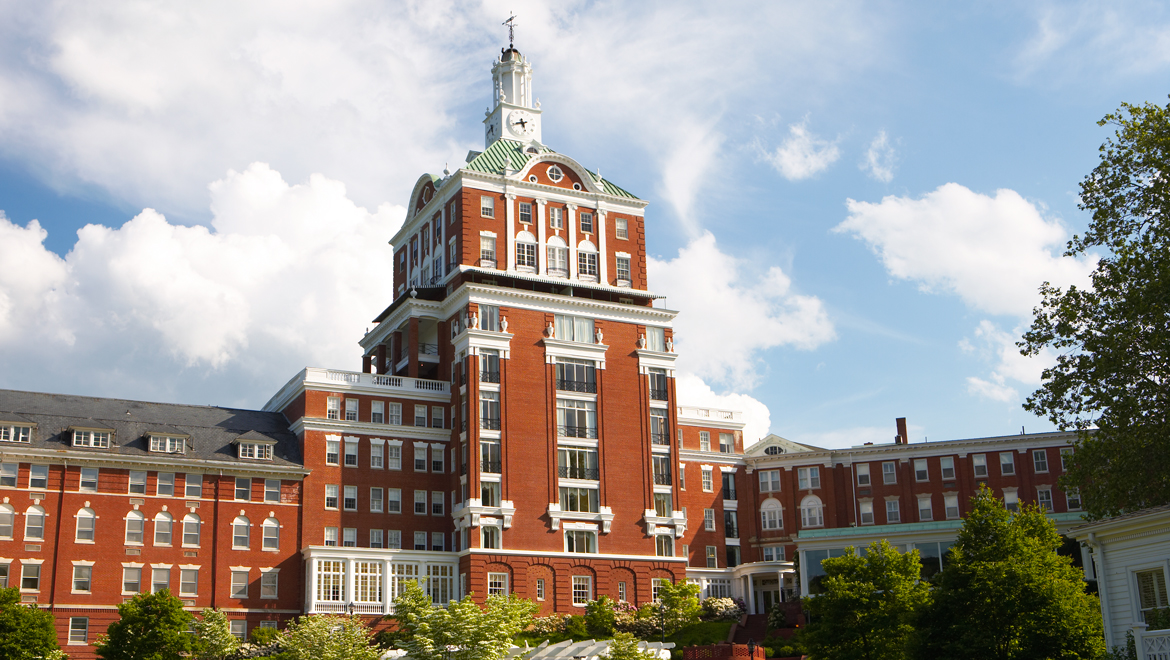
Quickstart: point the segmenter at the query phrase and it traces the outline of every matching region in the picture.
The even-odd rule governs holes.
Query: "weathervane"
[[[510,12],[510,17],[505,21],[501,24],[508,26],[509,34],[509,49],[513,49],[514,39],[514,29],[516,24],[514,22],[516,16]]]

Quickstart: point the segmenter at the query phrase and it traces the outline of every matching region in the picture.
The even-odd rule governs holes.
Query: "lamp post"
[[[660,622],[661,642],[664,646],[665,642],[665,623],[666,607],[665,603],[660,601],[659,608],[660,618]]]
[[[749,660],[755,660],[754,656],[756,648],[756,644],[753,638],[749,638],[748,642]]]

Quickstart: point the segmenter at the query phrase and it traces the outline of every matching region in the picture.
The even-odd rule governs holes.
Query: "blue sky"
[[[1048,357],[1027,361],[1013,352],[1041,282],[1082,283],[1092,261],[1060,258],[1063,243],[1087,221],[1076,207],[1077,183],[1096,164],[1097,148],[1110,132],[1095,122],[1123,102],[1166,102],[1170,64],[1170,13],[1156,3],[988,3],[967,7],[929,3],[455,3],[207,3],[197,6],[0,4],[0,365],[0,387],[257,407],[304,365],[358,368],[357,337],[390,299],[388,239],[402,220],[402,205],[419,173],[461,165],[467,149],[482,148],[482,111],[490,103],[490,65],[506,37],[499,23],[513,10],[519,17],[515,44],[533,62],[545,142],[646,199],[652,287],[677,311],[682,391],[694,402],[747,409],[750,440],[764,431],[830,447],[891,439],[896,416],[907,416],[915,442],[1051,429],[1020,407]]]

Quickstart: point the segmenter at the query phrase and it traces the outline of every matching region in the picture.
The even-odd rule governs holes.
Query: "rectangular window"
[[[706,566],[709,568],[718,568],[717,561],[717,546],[706,546]]]
[[[381,424],[385,422],[384,409],[385,404],[381,401],[373,401],[371,404],[371,423]]]
[[[761,518],[762,528],[774,530],[781,529],[783,524],[782,522],[781,509],[777,507],[775,508],[761,509]]]
[[[122,591],[126,594],[136,594],[141,592],[141,573],[142,569],[139,567],[123,567]]]
[[[495,237],[487,236],[480,236],[480,266],[491,268],[495,268],[496,256],[496,241]]]
[[[710,433],[707,431],[700,431],[699,435],[700,439],[700,451],[710,451]]]
[[[347,441],[344,444],[344,465],[348,467],[357,467],[359,464],[358,446],[359,446],[357,441]]]
[[[150,451],[164,453],[185,453],[186,445],[185,438],[165,436],[151,436],[150,438]]]
[[[532,223],[532,203],[520,202],[518,205],[518,211],[519,221],[522,223],[528,224]]]
[[[707,507],[704,511],[704,531],[715,531],[716,527],[715,522],[715,510]]]
[[[156,495],[161,496],[170,497],[174,497],[175,474],[159,472],[156,476]]]
[[[955,494],[946,494],[944,496],[945,514],[947,519],[956,519],[960,517],[959,504],[959,497]]]
[[[341,444],[339,440],[326,440],[326,444],[325,463],[328,465],[338,465],[340,462],[340,458]]]
[[[555,229],[563,229],[563,209],[558,207],[548,207],[549,217],[549,227]]]
[[[487,592],[487,596],[500,595],[507,595],[508,591],[508,573],[488,573],[487,578],[488,585]]]
[[[986,478],[988,474],[985,454],[971,454],[973,473],[976,478]]]
[[[1168,603],[1165,571],[1161,568],[1150,570],[1139,571],[1135,573],[1139,602],[1139,607],[1142,621],[1147,621],[1147,617],[1152,610],[1168,607]]]
[[[898,500],[886,500],[886,523],[900,523],[900,508]]]
[[[436,428],[440,429],[445,428],[445,409],[441,406],[432,406],[431,411],[431,428]]]
[[[629,257],[615,257],[616,269],[616,278],[618,286],[629,286],[631,283],[631,269],[630,265],[631,261]]]
[[[397,402],[391,402],[387,404],[387,423],[393,425],[402,425],[402,404]]]
[[[1007,452],[1002,452],[999,454],[1001,475],[1008,476],[1015,474],[1014,465],[1014,452],[1011,451]]]
[[[279,573],[275,571],[261,572],[261,598],[269,598],[267,599],[277,598],[278,594],[278,579]]]
[[[951,480],[955,479],[954,457],[941,457],[940,461],[942,476],[943,480]]]
[[[647,327],[645,335],[646,337],[646,349],[651,351],[660,352],[665,352],[665,332],[664,328]]]
[[[401,513],[401,489],[395,488],[388,488],[386,491],[386,513]]]
[[[197,595],[198,585],[198,569],[180,569],[180,585],[179,594],[182,596],[193,596]]]
[[[915,479],[918,482],[924,482],[929,481],[929,476],[927,459],[914,459]]]
[[[722,453],[734,453],[735,446],[734,439],[734,435],[730,433],[719,433],[719,451]]]
[[[370,511],[374,513],[379,513],[383,512],[383,496],[384,490],[380,487],[372,487],[370,490]]]
[[[431,471],[435,473],[443,473],[445,470],[445,465],[444,452],[442,448],[432,448],[431,453]]]
[[[918,515],[920,521],[929,521],[933,520],[932,506],[930,497],[918,497]]]
[[[713,489],[713,469],[708,467],[703,467],[701,470],[702,490],[706,492],[711,492]]]
[[[545,598],[545,580],[542,578],[538,578],[536,581],[536,597],[538,601],[543,601]]]
[[[431,515],[440,516],[444,515],[444,511],[445,497],[443,491],[433,491],[431,494]]]
[[[79,566],[75,565],[73,568],[73,581],[72,590],[75,592],[89,592],[91,589],[92,566]]]
[[[494,217],[494,199],[489,196],[481,196],[480,201],[481,217],[492,218]]]
[[[579,214],[580,220],[580,231],[583,233],[593,233],[594,229],[594,217],[592,213],[586,212],[582,212]]]
[[[798,488],[801,490],[816,489],[820,489],[819,467],[808,467],[806,468],[798,468]]]
[[[335,509],[339,508],[339,489],[338,485],[332,484],[327,484],[325,487],[325,503],[324,505],[326,509]]]
[[[874,519],[873,506],[872,502],[867,501],[859,503],[860,519],[861,524],[865,525],[874,523]]]
[[[343,487],[343,509],[347,511],[357,511],[357,486],[350,486],[348,485]]]
[[[590,278],[596,278],[598,275],[598,253],[586,250],[578,250],[578,271],[580,276]]]
[[[356,399],[347,398],[345,401],[345,421],[358,421],[358,413],[359,401]]]
[[[736,484],[735,479],[735,473],[731,472],[725,472],[721,471],[722,481],[722,492],[724,500],[737,500]]]
[[[373,469],[382,469],[384,466],[384,445],[380,444],[370,444],[370,467]]]
[[[414,471],[419,472],[427,472],[427,447],[422,444],[416,444],[414,447]]]
[[[327,397],[327,419],[334,420],[340,420],[340,397]]]
[[[356,528],[343,528],[342,533],[342,547],[357,547],[357,532]]]
[[[726,547],[725,554],[727,565],[729,568],[737,566],[741,563],[741,550],[740,546],[732,546],[730,545]]]
[[[384,547],[384,537],[383,530],[379,529],[370,529],[369,547],[371,548],[380,549]]]
[[[0,486],[5,486],[16,487],[19,464],[15,463],[2,463],[0,466]]]
[[[1061,468],[1062,471],[1068,471],[1069,462],[1072,458],[1073,454],[1073,448],[1063,448],[1060,450]]]
[[[1076,511],[1082,508],[1081,498],[1077,489],[1071,489],[1066,494],[1067,509],[1070,511]]]
[[[615,234],[617,239],[628,240],[629,237],[628,232],[628,220],[625,218],[615,218]]]
[[[324,527],[324,545],[328,547],[334,547],[338,546],[339,529],[336,527]]]
[[[80,447],[105,448],[110,448],[110,432],[106,431],[78,430],[74,430],[73,435],[73,447]],[[14,440],[14,441],[25,442],[30,440]],[[16,427],[28,429],[30,427]]]
[[[387,445],[386,450],[386,465],[388,469],[397,470],[401,470],[401,446],[397,445]]]
[[[431,532],[431,550],[439,552],[445,551],[445,534],[442,532]]]
[[[401,538],[401,530],[387,530],[386,539],[386,548],[391,549],[401,549],[402,545]]]
[[[428,427],[428,406],[421,404],[414,404],[414,426],[419,427]]]
[[[500,549],[501,545],[501,531],[499,527],[491,526],[481,527],[481,547],[488,549]]]
[[[555,339],[583,343],[595,343],[594,320],[590,318],[563,315],[557,314],[554,318],[554,324]]]
[[[96,493],[98,490],[98,480],[99,468],[90,468],[82,467],[80,473],[79,492],[92,492]]]
[[[592,600],[592,576],[572,576],[572,602],[574,606],[583,606]]]
[[[151,593],[157,593],[165,589],[169,589],[170,583],[170,568],[152,568]]]
[[[1053,510],[1052,494],[1051,489],[1045,488],[1037,490],[1037,501],[1042,511],[1047,512],[1052,512]]]
[[[202,475],[193,473],[185,473],[185,498],[202,498]]]
[[[859,486],[867,486],[871,485],[870,474],[870,467],[868,463],[858,464],[856,466],[857,481]]]
[[[264,483],[264,501],[271,503],[279,503],[281,500],[281,480],[277,479],[266,479]]]
[[[234,500],[239,501],[251,501],[251,478],[235,478]]]
[[[1035,472],[1040,473],[1048,473],[1048,468],[1047,453],[1045,449],[1040,449],[1032,451]]]
[[[427,532],[414,532],[414,550],[427,550]]]
[[[896,463],[892,461],[882,462],[883,484],[887,485],[896,484],[897,480],[896,467]]]
[[[73,645],[84,645],[88,644],[88,633],[89,621],[88,617],[70,617],[68,644]]]
[[[656,556],[663,557],[674,557],[674,539],[672,534],[660,534],[655,536],[656,548]]]
[[[231,598],[248,598],[248,593],[249,571],[231,571]]]
[[[761,492],[776,492],[780,491],[780,470],[764,470],[759,472],[760,488]]]
[[[1019,510],[1019,505],[1018,494],[1015,488],[1010,489],[1005,489],[1003,500],[1006,509],[1014,512]]]
[[[560,487],[559,492],[562,511],[588,512],[597,513],[599,509],[599,491],[595,488],[571,487]],[[498,483],[490,482],[483,482],[485,491],[484,506],[498,506]],[[488,505],[489,495],[493,503]],[[489,494],[488,490],[489,483],[491,487]]]
[[[245,642],[247,635],[247,621],[243,619],[234,619],[229,622],[229,631],[231,635],[237,638],[241,642]]]
[[[558,435],[562,437],[592,439],[597,439],[597,419],[596,402],[557,398],[557,411]]]
[[[737,511],[724,510],[725,538],[739,538],[738,522]]]
[[[427,515],[427,491],[423,490],[414,490],[414,514]]]

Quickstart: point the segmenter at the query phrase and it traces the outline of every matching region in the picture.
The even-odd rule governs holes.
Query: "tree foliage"
[[[470,594],[459,601],[451,601],[446,608],[434,607],[430,596],[415,582],[407,582],[395,602],[395,618],[405,634],[399,645],[414,660],[497,660],[505,656],[512,643],[513,638],[532,623],[537,608],[534,602],[510,594],[489,596],[482,608],[473,601]]]
[[[281,656],[282,660],[378,660],[382,652],[372,641],[373,632],[356,616],[310,615],[300,617],[277,636],[276,641],[282,651]]]
[[[870,545],[864,556],[855,555],[850,547],[845,555],[824,560],[821,565],[826,574],[822,582],[825,592],[804,601],[812,619],[801,638],[804,646],[812,657],[846,660],[902,660],[914,631],[914,619],[929,600],[929,587],[919,580],[921,566],[917,550],[904,555],[883,539]]]
[[[607,656],[610,660],[655,660],[657,656],[653,652],[640,650],[639,646],[640,642],[632,633],[617,632],[608,647]]]
[[[193,655],[200,660],[224,660],[234,654],[240,646],[239,640],[231,633],[230,624],[226,616],[220,609],[204,608],[194,623],[196,642]]]
[[[117,606],[120,618],[109,626],[105,635],[100,636],[95,644],[97,656],[106,660],[178,660],[193,651],[195,639],[187,632],[193,620],[192,615],[185,611],[180,600],[165,589],[151,594],[141,594]]]
[[[30,606],[21,603],[19,590],[15,588],[0,589],[0,658],[15,660],[40,660],[64,656],[59,649],[53,615],[46,610],[42,610],[34,605]]]
[[[658,595],[661,607],[665,610],[662,622],[665,634],[669,636],[688,626],[700,621],[702,606],[698,597],[701,587],[697,584],[691,583],[683,579],[673,583],[664,581],[659,585]]]
[[[1071,559],[1056,553],[1062,542],[1053,524],[1038,507],[1024,507],[1019,513],[1010,514],[985,486],[973,499],[973,505],[954,546],[948,566],[937,577],[932,600],[919,620],[916,656],[924,660],[937,658],[1011,660],[1039,658],[1096,658],[1104,653],[1103,628],[1097,597],[1086,593],[1081,573],[1071,565]]]
[[[1024,408],[1049,418],[1061,428],[1081,431],[1075,456],[1063,486],[1080,488],[1090,515],[1100,517],[1170,502],[1170,108],[1147,104],[1139,106],[1125,104],[1098,123],[1115,126],[1115,134],[1100,147],[1100,164],[1081,182],[1081,209],[1093,213],[1087,232],[1070,240],[1065,255],[1073,258],[1098,248],[1105,251],[1093,272],[1091,289],[1062,288],[1043,283],[1041,305],[1034,310],[1034,322],[1019,344],[1024,355],[1036,355],[1048,348],[1057,354],[1057,364],[1044,370],[1042,386],[1028,398]],[[1096,433],[1084,432],[1096,425]]]

